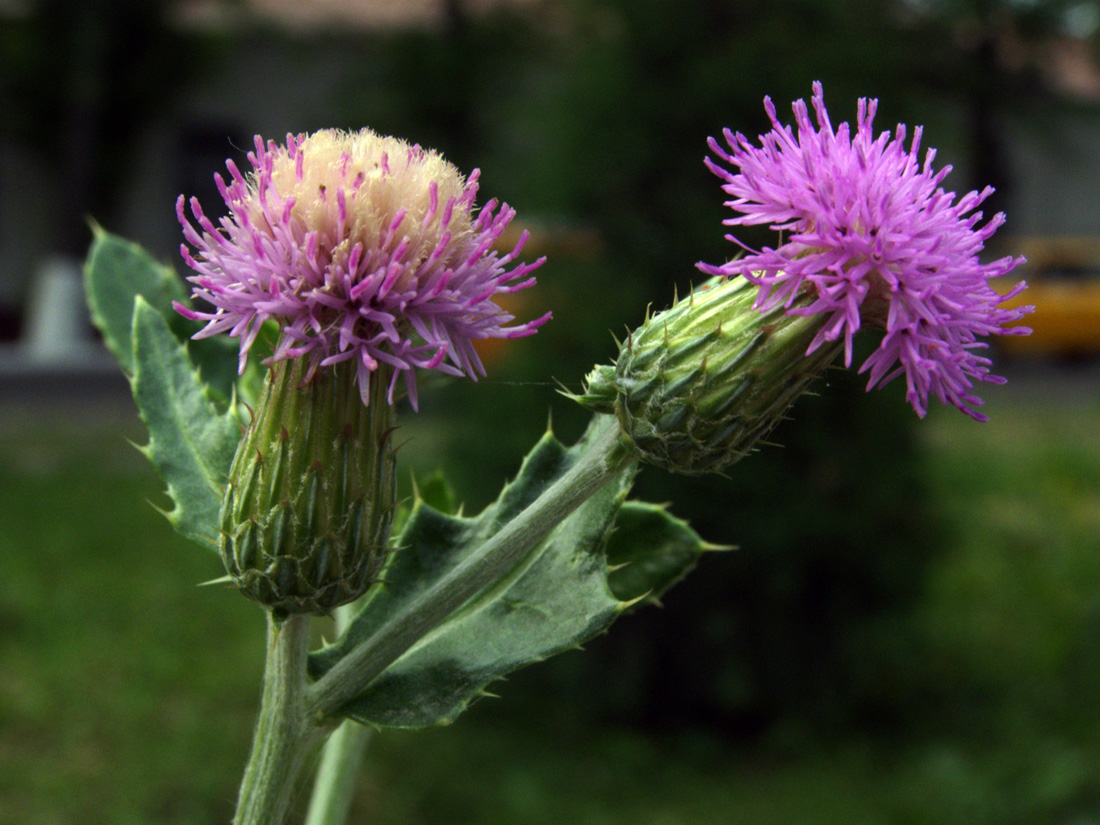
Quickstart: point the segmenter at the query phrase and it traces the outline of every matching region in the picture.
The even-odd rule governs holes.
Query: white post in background
[[[80,364],[97,355],[88,324],[84,300],[80,263],[73,257],[56,255],[45,259],[37,270],[31,283],[20,350],[27,360],[42,364]]]

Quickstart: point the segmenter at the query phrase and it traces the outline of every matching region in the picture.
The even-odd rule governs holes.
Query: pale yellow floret
[[[435,150],[415,149],[403,139],[381,136],[367,129],[352,133],[329,129],[309,135],[297,147],[303,155],[303,177],[298,179],[295,159],[281,146],[274,158],[272,182],[281,199],[295,198],[292,214],[307,231],[318,231],[321,248],[334,260],[346,259],[355,243],[361,243],[367,250],[378,246],[401,208],[408,213],[397,232],[397,240],[407,236],[411,243],[405,261],[424,260],[436,246],[445,230],[450,232],[453,246],[471,233],[471,217],[468,209],[454,208],[447,226],[441,223],[449,199],[461,197],[466,184],[464,176]],[[431,208],[430,183],[437,185],[438,203],[435,216],[424,226],[422,221]],[[341,232],[337,192],[342,188],[346,200],[347,218]]]

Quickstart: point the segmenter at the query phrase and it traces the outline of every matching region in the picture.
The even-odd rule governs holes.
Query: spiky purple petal
[[[940,187],[951,168],[933,169],[934,149],[918,157],[922,129],[918,127],[907,150],[905,125],[875,137],[872,128],[878,100],[859,99],[854,136],[848,122],[833,128],[824,104],[821,83],[812,84],[816,128],[803,99],[793,103],[797,132],[780,123],[769,97],[764,105],[773,127],[755,146],[743,135],[724,130],[727,149],[712,138],[707,142],[717,160],[705,159],[706,166],[721,179],[731,207],[738,215],[723,221],[727,225],[766,224],[782,234],[778,248],[748,249],[745,256],[720,266],[698,264],[709,275],[742,276],[759,287],[755,308],[762,311],[783,305],[793,314],[825,316],[825,324],[809,350],[843,338],[846,365],[851,365],[853,336],[864,324],[886,330],[881,343],[859,369],[869,373],[869,390],[905,373],[908,402],[923,418],[930,394],[978,420],[987,420],[976,408],[983,402],[972,393],[974,382],[1002,383],[1004,379],[989,374],[990,360],[976,353],[987,335],[1029,334],[1027,327],[1011,326],[1033,308],[1006,309],[998,306],[1027,287],[1023,282],[1001,295],[988,282],[1009,272],[1024,259],[1008,257],[983,265],[978,256],[1005,216],[999,213],[985,223],[976,208],[994,191],[990,188],[958,198]],[[795,298],[808,293],[814,300],[807,306],[794,306]]]

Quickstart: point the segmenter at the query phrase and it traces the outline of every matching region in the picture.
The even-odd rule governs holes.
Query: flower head
[[[383,365],[391,371],[387,400],[392,404],[397,376],[403,374],[411,404],[417,405],[415,367],[475,378],[485,373],[472,342],[484,338],[514,338],[533,334],[551,315],[509,327],[514,318],[494,302],[494,296],[533,286],[535,279],[527,276],[545,260],[512,265],[528,237],[525,231],[512,251],[500,257],[492,247],[514,216],[514,210],[493,200],[475,211],[478,170],[467,179],[437,153],[365,130],[353,134],[329,129],[309,135],[288,136],[284,147],[256,137],[247,176],[227,160],[230,181],[214,176],[230,213],[216,225],[205,216],[196,198],[189,200],[194,223],[186,217],[184,196],[176,204],[187,244],[181,246],[182,257],[193,270],[194,296],[214,306],[211,312],[175,305],[185,317],[208,322],[195,338],[225,332],[240,339],[240,369],[264,322],[274,318],[281,331],[269,363],[305,357],[307,381],[318,369],[353,360],[362,402],[368,403],[370,376]]]
[[[706,165],[723,180],[729,206],[739,214],[723,222],[729,225],[766,224],[783,234],[779,247],[754,250],[722,266],[698,265],[711,275],[742,276],[759,288],[755,308],[763,312],[783,305],[789,314],[821,317],[824,322],[809,348],[810,353],[828,342],[843,340],[846,366],[851,364],[853,335],[865,324],[886,331],[878,348],[859,368],[869,373],[868,390],[906,373],[908,402],[923,417],[930,394],[981,421],[987,418],[974,409],[983,402],[971,392],[975,381],[1003,383],[1005,379],[988,374],[991,361],[975,352],[988,346],[978,338],[995,334],[1028,334],[1026,327],[1008,327],[1033,308],[1008,309],[997,306],[1027,288],[1022,281],[1007,294],[999,294],[987,282],[1010,271],[1024,259],[1008,257],[983,265],[977,256],[1005,218],[1001,212],[982,224],[982,213],[975,210],[994,190],[973,191],[959,199],[940,188],[951,167],[933,170],[934,149],[919,158],[920,127],[906,150],[904,125],[876,137],[871,129],[878,100],[859,99],[854,135],[847,122],[834,129],[825,108],[821,84],[814,83],[812,100],[817,126],[812,123],[804,100],[793,103],[797,132],[779,122],[770,98],[764,102],[773,127],[755,147],[742,135],[724,131],[728,151],[712,138],[708,144],[718,160],[737,170],[733,172],[707,157]]]

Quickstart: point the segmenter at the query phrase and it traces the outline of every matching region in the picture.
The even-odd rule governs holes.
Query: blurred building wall
[[[223,171],[225,157],[242,158],[256,133],[279,140],[286,134],[329,126],[353,128],[371,124],[331,122],[338,88],[371,58],[371,31],[361,25],[340,28],[285,26],[264,19],[238,19],[224,30],[200,32],[219,41],[216,68],[180,90],[169,109],[141,126],[138,140],[127,164],[111,171],[122,184],[122,196],[113,214],[90,214],[112,231],[136,239],[162,258],[176,260],[180,236],[173,209],[178,194],[195,195],[213,213],[220,201],[211,179],[214,171]],[[1050,96],[1040,111],[1024,109],[1011,100],[997,113],[1009,185],[999,206],[1010,213],[1005,235],[1066,234],[1100,236],[1100,202],[1094,184],[1100,171],[1100,99]],[[59,207],[71,195],[66,180],[19,144],[0,138],[0,316],[20,313],[37,263],[48,257]],[[927,117],[929,142],[942,148],[940,157],[963,167],[947,180],[948,188],[966,188],[966,116],[958,99],[943,91],[941,105]],[[960,154],[951,155],[950,147],[964,147]],[[184,16],[184,26],[198,25]],[[422,14],[423,2],[413,9]]]

